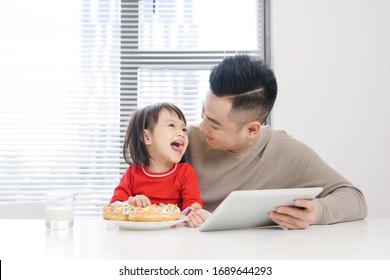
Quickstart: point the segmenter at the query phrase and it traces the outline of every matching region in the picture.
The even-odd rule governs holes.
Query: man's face
[[[199,126],[199,129],[204,133],[209,146],[214,149],[227,150],[234,152],[240,152],[247,149],[249,146],[247,135],[247,127],[234,121],[231,117],[229,119],[229,114],[232,104],[231,100],[227,97],[219,97],[215,95],[210,91],[209,91],[203,104],[202,115],[203,120]]]

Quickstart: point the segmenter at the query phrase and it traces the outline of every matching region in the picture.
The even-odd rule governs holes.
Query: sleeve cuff
[[[320,200],[321,199],[315,198],[313,201],[317,209],[316,217],[313,223],[314,224],[322,224],[323,220],[324,212],[324,208]]]

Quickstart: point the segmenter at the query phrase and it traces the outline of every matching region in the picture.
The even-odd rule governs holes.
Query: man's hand
[[[281,226],[288,229],[304,229],[309,227],[315,220],[317,212],[317,208],[312,200],[294,200],[294,207],[281,206],[277,207],[274,211],[268,213],[269,218]]]
[[[152,204],[151,203],[149,199],[149,198],[144,195],[137,195],[135,196],[130,196],[128,200],[129,204],[134,206],[141,207],[146,207]]]

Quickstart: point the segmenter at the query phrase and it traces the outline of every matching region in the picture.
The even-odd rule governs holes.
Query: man
[[[295,200],[295,207],[278,207],[269,213],[269,218],[283,227],[291,229],[303,229],[312,224],[327,224],[362,219],[367,216],[367,208],[365,199],[361,191],[329,166],[309,147],[281,131],[274,130],[269,126],[262,125],[273,107],[277,94],[277,83],[273,72],[261,60],[252,58],[246,55],[237,55],[223,60],[220,64],[213,68],[209,78],[210,86],[202,108],[203,120],[199,126],[190,127],[190,143],[188,159],[198,175],[201,196],[206,210],[213,211],[230,192],[236,190],[282,188],[323,187],[323,192],[314,200]]]

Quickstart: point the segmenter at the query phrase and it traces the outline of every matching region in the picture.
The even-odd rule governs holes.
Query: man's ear
[[[144,129],[143,137],[143,141],[145,145],[150,145],[152,141],[151,140],[150,132],[146,129]]]
[[[260,122],[256,121],[255,121],[248,123],[247,128],[248,138],[251,139],[255,137],[260,133],[261,127],[261,126]]]

